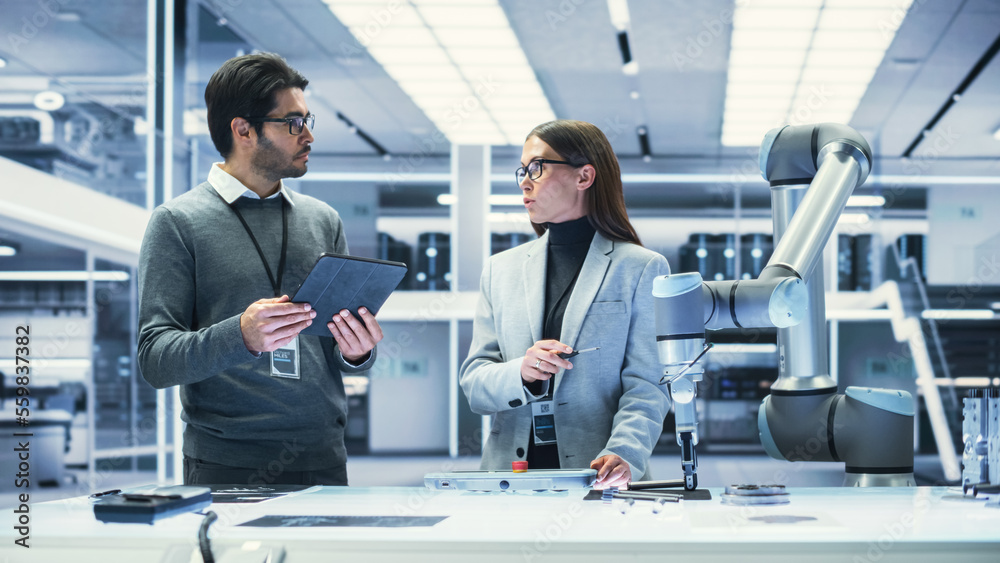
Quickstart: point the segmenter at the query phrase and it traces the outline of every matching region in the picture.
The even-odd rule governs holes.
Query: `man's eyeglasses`
[[[543,163],[556,164],[564,164],[576,167],[578,166],[571,163],[572,162],[538,158],[530,161],[528,165],[519,167],[515,171],[516,184],[519,188],[526,175],[530,180],[535,180],[539,178],[543,171]]]
[[[307,126],[310,130],[314,130],[315,118],[315,114],[309,114],[305,116],[298,116],[281,118],[261,117],[248,117],[246,121],[255,122],[284,122],[288,124],[289,128],[289,134],[294,135],[298,135],[302,133],[304,127]]]

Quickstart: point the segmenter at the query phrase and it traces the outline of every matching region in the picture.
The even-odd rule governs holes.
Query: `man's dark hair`
[[[210,78],[205,93],[208,125],[213,143],[223,158],[227,158],[232,150],[233,140],[230,125],[235,117],[264,117],[276,107],[275,94],[283,89],[294,88],[305,89],[309,81],[287,63],[283,58],[273,53],[259,53],[235,57],[225,62]],[[262,134],[263,122],[257,122],[253,124],[258,135]]]

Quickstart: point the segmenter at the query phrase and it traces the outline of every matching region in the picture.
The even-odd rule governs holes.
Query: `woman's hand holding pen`
[[[523,381],[527,383],[548,380],[560,369],[572,369],[573,364],[566,359],[559,356],[560,353],[571,353],[573,348],[555,340],[550,340],[537,341],[532,347],[527,350],[522,362],[520,372]]]

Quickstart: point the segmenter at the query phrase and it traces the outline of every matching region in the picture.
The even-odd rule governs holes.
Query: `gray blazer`
[[[576,349],[600,346],[600,350],[574,357],[572,370],[561,370],[552,377],[558,452],[562,468],[587,468],[592,460],[607,454],[617,454],[630,465],[633,480],[648,479],[648,461],[670,406],[664,387],[657,385],[662,369],[658,361],[651,290],[654,277],[669,274],[669,265],[662,255],[634,244],[611,241],[597,232],[590,247],[565,312],[560,341]],[[542,337],[548,238],[548,231],[538,239],[493,256],[484,269],[469,355],[460,371],[460,383],[475,413],[493,416],[492,429],[485,445],[481,468],[509,471],[511,461],[526,459],[532,415],[530,403],[545,395],[534,396],[521,385],[520,366],[527,349]]]

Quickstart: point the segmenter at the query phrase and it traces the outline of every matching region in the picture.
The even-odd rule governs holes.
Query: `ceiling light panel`
[[[754,3],[749,5],[737,5],[733,18],[733,24],[734,30],[766,30],[772,32],[787,30],[793,32],[810,31],[815,28],[820,11],[818,7],[811,8],[801,7],[775,8],[760,6]]]
[[[738,68],[730,66],[728,77],[727,86],[734,83],[782,84],[787,83],[793,85],[797,83],[800,75],[799,69],[789,68],[758,66]]]
[[[835,49],[846,53],[851,51],[870,49],[885,51],[890,44],[894,35],[875,30],[870,31],[848,30],[829,30],[821,28],[812,35],[811,46],[815,49]]]
[[[772,68],[794,67],[797,71],[803,64],[806,58],[805,49],[765,49],[747,48],[732,51],[730,55],[730,64],[740,66],[755,66]]]
[[[731,47],[734,53],[744,49],[805,49],[809,44],[813,34],[807,31],[793,31],[777,34],[769,30],[742,29],[738,31],[734,30],[731,37]]]
[[[365,36],[369,42],[367,47],[424,48],[439,48],[438,42],[435,36],[425,27],[421,25],[406,27],[404,33],[401,25],[398,33],[375,33],[370,36]]]
[[[361,32],[367,37],[373,37],[390,28],[413,27],[424,27],[423,22],[417,13],[409,3],[404,1],[397,2],[390,6],[386,0],[363,0],[335,1],[326,1],[327,5],[333,9],[332,4],[336,4],[335,16],[346,26],[357,29],[350,29],[357,38]]]
[[[402,64],[395,64],[391,65],[383,65],[383,69],[397,80],[414,81],[448,81],[462,76],[453,65],[441,66]]]
[[[413,0],[412,2],[429,27],[433,29],[450,27],[463,29],[478,28],[509,28],[505,13],[496,2],[484,2],[472,4],[452,4],[446,5],[430,0]]]
[[[368,47],[369,52],[378,62],[386,61],[388,66],[393,66],[401,64],[418,65],[416,66],[446,67],[453,64],[445,51],[438,47],[381,47],[373,45]]]
[[[324,0],[331,11],[351,32],[356,39],[453,143],[470,144],[519,145],[531,127],[556,118],[525,56],[503,10],[496,0],[412,0],[387,3],[383,0]]]
[[[471,66],[478,65],[505,67],[515,66],[527,70],[529,78],[533,78],[533,73],[528,65],[527,60],[520,48],[515,49],[494,47],[471,48],[458,46],[458,48],[449,48],[449,54],[453,61],[460,66]]]
[[[519,49],[519,44],[512,30],[506,27],[496,27],[484,28],[472,26],[467,28],[451,27],[443,27],[436,29],[434,34],[444,45],[457,47],[462,46],[477,48],[486,47],[515,48]]]
[[[733,16],[733,27],[722,135],[722,144],[728,146],[751,146],[759,144],[769,129],[787,124],[803,124],[825,122],[849,123],[865,92],[912,0],[759,0],[752,3],[738,3]]]
[[[857,69],[859,73],[863,71],[865,76],[870,76],[881,61],[885,51],[876,50],[814,49],[809,50],[806,60],[807,65],[814,68],[827,69],[837,68],[852,69]]]
[[[753,5],[763,8],[819,8],[824,2],[824,0],[754,0]]]
[[[881,29],[877,26],[871,26],[871,22],[884,22],[887,26],[892,19],[896,6],[880,6],[876,3],[871,3],[871,5],[840,8],[835,7],[831,4],[825,4],[820,13],[817,29],[824,30],[841,30],[850,31],[865,27],[876,30]]]

